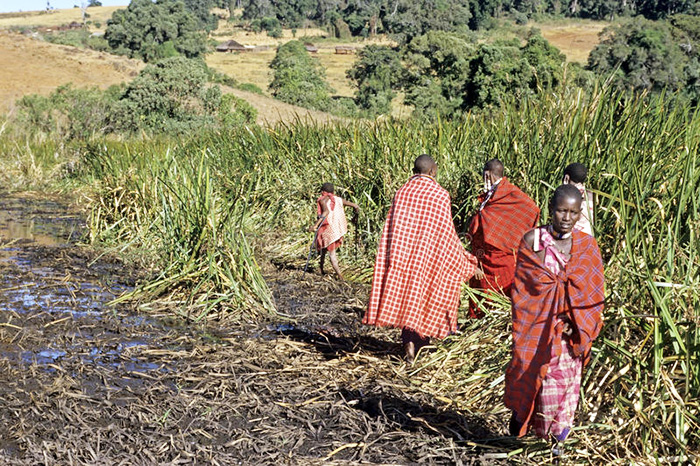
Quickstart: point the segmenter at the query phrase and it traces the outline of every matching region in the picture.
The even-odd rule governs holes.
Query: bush
[[[18,101],[17,121],[29,134],[38,133],[53,134],[66,139],[88,139],[95,135],[111,133],[131,133],[145,131],[151,134],[164,133],[176,134],[192,130],[211,129],[255,122],[257,112],[249,103],[230,95],[223,95],[219,86],[208,84],[209,71],[203,62],[176,56],[148,66],[127,86],[113,86],[104,92],[97,88],[87,89],[77,89],[69,85],[59,87],[47,97],[36,95],[27,96]]]
[[[527,14],[519,11],[516,11],[513,16],[514,22],[518,25],[526,25],[528,22],[528,18]]]
[[[226,94],[221,97],[220,105],[218,110],[223,128],[224,127],[236,126],[242,124],[250,124],[255,122],[258,113],[256,109],[246,101],[231,94]]]
[[[109,51],[110,49],[109,45],[103,37],[97,36],[92,36],[86,29],[80,29],[78,30],[71,30],[54,32],[45,36],[45,40],[52,43],[71,46],[79,48],[87,48],[99,51]]]
[[[81,89],[75,88],[70,84],[59,87],[48,96],[30,95],[24,97],[18,101],[18,122],[30,133],[38,132],[55,134],[60,137],[67,139],[85,139],[97,134],[110,133],[113,129],[114,100],[109,93],[104,92],[97,88]]]
[[[323,110],[328,108],[330,101],[329,93],[331,90],[325,81],[325,71],[317,61],[313,59],[300,41],[294,40],[279,46],[277,53],[270,66],[273,70],[274,76],[270,86],[273,95],[278,99],[288,103],[308,108]]]

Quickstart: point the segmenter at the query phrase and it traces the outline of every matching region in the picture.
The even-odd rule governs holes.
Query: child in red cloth
[[[328,253],[331,263],[339,279],[343,280],[342,274],[339,267],[336,250],[342,243],[343,236],[347,233],[347,221],[344,210],[345,206],[351,207],[355,210],[356,214],[359,212],[359,206],[352,202],[345,200],[334,194],[334,187],[332,183],[324,183],[321,188],[321,195],[317,201],[317,212],[318,218],[316,222],[308,231],[316,231],[315,242],[315,247],[320,253],[320,268],[321,274],[324,274],[324,267],[326,252]]]

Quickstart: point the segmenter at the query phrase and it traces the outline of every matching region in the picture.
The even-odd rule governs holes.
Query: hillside
[[[0,112],[11,111],[17,99],[25,95],[37,93],[47,95],[58,86],[71,83],[77,87],[97,86],[104,89],[111,85],[130,81],[144,66],[143,62],[101,52],[48,43],[19,34],[0,30]],[[226,90],[248,101],[258,110],[258,124],[273,124],[283,121],[291,121],[299,117],[303,119],[308,118],[320,122],[327,122],[334,118],[327,113],[309,110],[280,102],[265,96],[233,89]]]
[[[11,13],[0,13],[0,28],[25,27],[43,27],[48,28],[65,25],[75,21],[80,23],[82,19],[80,8],[73,8],[71,9],[59,9],[48,12],[44,11],[31,11]],[[99,29],[98,24],[103,28],[107,21],[115,10],[126,8],[123,6],[108,6],[104,7],[91,7],[86,10],[89,16],[87,20],[91,22],[91,30]],[[128,0],[124,0],[125,5],[129,4]]]
[[[36,93],[47,94],[60,85],[72,83],[77,87],[97,86],[101,88],[131,80],[144,65],[139,61],[96,51],[48,43],[19,34],[0,30],[0,111],[6,111],[12,108],[15,101],[25,95]]]

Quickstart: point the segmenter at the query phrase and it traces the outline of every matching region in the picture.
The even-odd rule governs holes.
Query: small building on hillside
[[[308,53],[317,53],[319,49],[314,44],[307,42],[303,44]]]
[[[355,52],[355,48],[351,46],[336,46],[335,49],[335,53],[338,54],[354,54]]]
[[[222,43],[217,46],[216,49],[217,52],[245,52],[250,50],[250,48],[243,45],[234,40],[230,40]]]

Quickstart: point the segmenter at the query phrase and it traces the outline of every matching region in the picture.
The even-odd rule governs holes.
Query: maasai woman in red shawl
[[[578,402],[582,369],[589,357],[591,345],[601,329],[604,294],[604,282],[602,260],[594,237],[573,229],[581,214],[581,195],[573,185],[562,185],[556,189],[551,202],[552,224],[526,232],[520,246],[512,293],[513,343],[512,358],[506,373],[505,405],[513,411],[510,427],[511,435],[522,436],[533,426],[536,436],[550,439],[555,443],[564,441],[573,424],[575,409]]]
[[[356,214],[359,212],[359,205],[345,200],[334,194],[334,187],[332,183],[324,183],[321,188],[321,195],[317,201],[317,222],[310,229],[310,231],[316,231],[315,240],[315,247],[320,253],[320,272],[324,275],[324,265],[326,252],[328,252],[331,263],[339,279],[343,279],[339,266],[335,250],[342,244],[343,237],[347,232],[347,222],[344,210],[344,206],[354,207]]]

